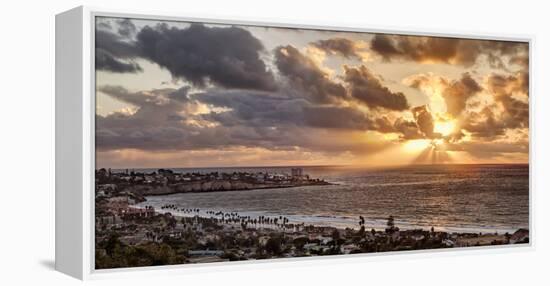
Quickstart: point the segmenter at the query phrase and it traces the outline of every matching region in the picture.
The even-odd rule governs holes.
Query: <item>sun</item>
[[[455,128],[455,122],[451,120],[452,121],[436,121],[434,125],[434,132],[439,133],[443,136],[448,136],[454,132]]]

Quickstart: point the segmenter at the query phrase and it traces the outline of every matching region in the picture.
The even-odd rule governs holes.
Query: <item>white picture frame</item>
[[[452,37],[493,40],[521,41],[529,44],[530,61],[533,61],[534,36],[521,35],[487,35],[471,33],[465,34],[449,32],[418,30],[396,30],[389,28],[342,27],[335,23],[281,23],[251,19],[220,19],[204,17],[189,17],[173,13],[149,14],[137,12],[119,11],[81,6],[56,15],[56,136],[56,163],[55,256],[55,268],[59,271],[76,278],[84,280],[105,278],[135,274],[145,270],[152,270],[161,275],[186,271],[209,271],[214,267],[225,267],[227,263],[146,267],[131,269],[94,270],[94,181],[95,159],[95,109],[94,22],[95,16],[109,16],[143,19],[175,20],[180,21],[252,25],[275,27],[317,29],[326,30]],[[315,264],[318,259],[358,259],[362,257],[394,255],[403,256],[414,254],[446,255],[467,252],[496,252],[523,251],[533,248],[534,242],[532,174],[533,128],[529,129],[530,178],[529,197],[529,222],[531,238],[528,244],[499,246],[472,249],[466,248],[447,250],[424,250],[402,253],[365,254],[351,257],[347,256],[336,256],[320,258],[293,258],[289,260]],[[533,117],[533,85],[530,81],[529,91],[531,96],[529,102],[530,127]],[[263,264],[286,262],[290,259],[280,259],[259,262]],[[236,265],[244,265],[258,261],[237,262]],[[530,78],[532,78],[532,67],[530,66]]]

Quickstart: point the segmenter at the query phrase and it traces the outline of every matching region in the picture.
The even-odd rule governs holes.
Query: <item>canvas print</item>
[[[529,43],[522,42],[276,27],[105,17],[95,17],[95,209],[95,269],[218,262],[476,247],[529,243]]]

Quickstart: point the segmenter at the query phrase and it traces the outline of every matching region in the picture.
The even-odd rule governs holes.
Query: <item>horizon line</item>
[[[244,166],[214,166],[192,167],[106,167],[96,168],[95,170],[112,168],[110,169],[133,169],[135,170],[152,169],[218,169],[245,168],[302,168],[325,167],[343,167],[366,168],[390,168],[397,167],[420,166],[442,166],[449,165],[447,166],[458,165],[529,165],[529,162],[512,162],[510,163],[447,163],[433,164],[429,163],[421,164],[412,164],[390,165],[380,165],[376,166],[370,165],[344,164],[311,165],[270,165],[250,166],[252,165]]]

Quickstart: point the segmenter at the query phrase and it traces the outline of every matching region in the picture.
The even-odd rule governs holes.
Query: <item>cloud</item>
[[[414,121],[406,120],[402,118],[398,118],[394,123],[394,127],[396,131],[402,134],[401,139],[408,140],[421,139],[426,137],[420,132],[420,131],[417,124]]]
[[[300,124],[303,120],[302,109],[306,104],[305,99],[274,93],[257,91],[237,90],[209,90],[204,92],[195,94],[191,98],[214,107],[230,109],[224,112],[216,113],[209,113],[201,116],[205,119],[215,121],[224,126],[240,126],[269,127],[293,124]]]
[[[365,131],[370,130],[385,133],[396,132],[387,117],[374,118],[356,108],[330,105],[314,105],[302,98],[290,97],[281,94],[239,90],[222,91],[215,90],[193,95],[192,99],[217,107],[230,109],[224,112],[201,115],[204,119],[217,122],[223,126],[250,126],[258,128],[287,129],[291,126],[313,128]]]
[[[371,126],[373,123],[369,117],[364,113],[356,109],[349,107],[319,106],[310,106],[304,107],[303,111],[305,118],[305,123],[310,126],[315,127],[333,129],[367,130],[369,130],[374,126]]]
[[[456,64],[468,67],[473,66],[481,55],[485,55],[490,63],[495,67],[504,64],[500,62],[502,56],[513,56],[519,54],[526,54],[528,47],[527,43],[500,41],[451,38],[424,36],[390,35],[380,34],[376,34],[371,41],[371,50],[378,54],[385,60],[390,61],[395,59],[408,60],[423,63],[439,63]]]
[[[446,143],[446,150],[451,151],[465,151],[479,159],[491,159],[500,157],[511,154],[528,154],[529,148],[529,142],[475,142],[469,141],[471,142],[462,142],[458,144],[452,143]]]
[[[527,71],[521,71],[513,75],[491,74],[487,80],[487,87],[488,91],[493,97],[494,104],[485,107],[479,112],[468,112],[464,117],[462,128],[467,131],[472,132],[475,137],[493,140],[506,136],[506,131],[513,129],[529,129],[529,77]]]
[[[502,121],[497,118],[493,111],[489,107],[485,107],[479,112],[469,112],[464,118],[461,124],[461,128],[471,133],[473,137],[477,138],[481,138],[489,140],[497,139],[496,138],[505,134],[506,124]]]
[[[529,106],[528,102],[529,90],[529,78],[527,72],[519,72],[518,74],[505,76],[497,74],[493,74],[489,77],[488,82],[489,89],[494,95],[495,100],[502,106],[505,112],[502,114],[504,123],[509,128],[528,128],[529,122]]]
[[[192,24],[187,28],[182,29],[174,27],[169,27],[165,24],[159,24],[154,27],[146,26],[137,33],[137,44],[143,57],[170,71],[175,78],[184,78],[195,85],[204,87],[211,82],[227,88],[234,88],[268,90],[275,90],[276,86],[273,76],[259,56],[264,50],[262,43],[246,30],[236,27],[223,28],[215,27],[209,27],[199,24]]]
[[[123,36],[128,37],[130,37],[136,34],[137,30],[137,28],[131,19],[124,19],[117,21],[117,22],[119,26],[118,29],[118,33]]]
[[[96,69],[99,70],[122,73],[132,73],[141,72],[142,68],[134,61],[139,55],[139,51],[131,40],[125,38],[106,30],[96,29],[95,38],[95,43],[96,47],[95,52],[95,59]]]
[[[275,54],[275,63],[280,73],[287,78],[291,86],[299,90],[307,96],[307,98],[313,102],[324,103],[334,102],[346,98],[346,90],[341,84],[336,83],[329,79],[328,75],[319,68],[314,61],[301,53],[294,46],[288,45],[277,47],[274,52]]]
[[[510,57],[509,62],[509,64],[514,65],[520,66],[523,70],[527,71],[529,67],[529,55],[527,54],[523,54],[521,55],[517,55]]]
[[[447,113],[458,119],[459,124],[457,132],[451,135],[448,139],[456,141],[464,137],[464,133],[460,129],[470,132],[476,139],[493,140],[506,135],[506,129],[528,128],[529,120],[528,87],[528,73],[522,70],[514,74],[492,74],[488,76],[485,90],[469,73],[463,73],[460,79],[454,80],[436,76],[420,74],[408,78],[404,81],[411,87],[427,90],[439,90],[447,108]],[[474,105],[468,100],[483,91],[492,97],[488,102],[473,102],[477,105]],[[468,110],[468,106],[475,106],[472,110]]]
[[[479,84],[468,72],[462,74],[461,78],[454,80],[450,80],[446,78],[429,74],[420,74],[407,77],[404,81],[404,83],[413,88],[423,90],[436,95],[437,96],[441,95],[445,103],[447,113],[451,114],[454,118],[459,117],[466,108],[467,101],[482,90],[482,88]]]
[[[466,107],[467,100],[482,90],[481,86],[473,79],[469,73],[464,73],[460,79],[451,82],[447,82],[442,94],[446,104],[447,108],[447,112],[456,117],[460,115]]]
[[[426,105],[423,105],[412,108],[411,112],[412,112],[419,130],[425,137],[430,138],[440,137],[442,135],[434,133],[434,124],[433,117],[431,113]]]
[[[136,107],[136,111],[132,113],[115,112],[106,116],[96,115],[96,145],[99,152],[109,152],[113,150],[139,150],[147,152],[158,152],[216,150],[230,150],[236,148],[260,148],[272,151],[298,150],[302,153],[315,152],[332,155],[373,153],[386,148],[388,144],[370,141],[362,134],[367,130],[380,127],[383,119],[372,120],[358,111],[339,107],[324,107],[314,106],[303,99],[289,98],[277,93],[246,90],[207,90],[199,93],[189,94],[189,88],[173,89],[163,89],[135,92],[130,92],[119,86],[101,86],[99,91]],[[350,140],[350,136],[357,136],[355,140]],[[208,106],[208,110],[203,111],[204,105]],[[208,124],[196,124],[204,121]]]
[[[358,51],[357,45],[354,41],[344,38],[333,38],[325,40],[320,40],[316,42],[312,43],[312,45],[330,54],[337,55],[341,56],[347,59],[354,58],[360,59],[362,58]]]
[[[408,109],[409,107],[408,101],[403,93],[399,92],[394,93],[386,87],[382,85],[381,81],[376,77],[363,65],[357,68],[344,66],[344,81],[348,84],[351,97],[365,104],[371,108],[382,108],[390,110],[400,111]]]
[[[190,135],[192,130],[185,128],[181,121],[187,117],[182,114],[183,110],[188,112],[192,110],[191,104],[169,99],[173,93],[183,93],[188,88],[183,88],[179,90],[171,89],[161,89],[133,93],[119,86],[103,86],[98,88],[99,91],[113,98],[136,107],[136,111],[132,114],[120,112],[115,112],[106,116],[96,115],[96,145],[98,149],[136,148],[143,149],[171,148],[182,145],[186,138]]]

